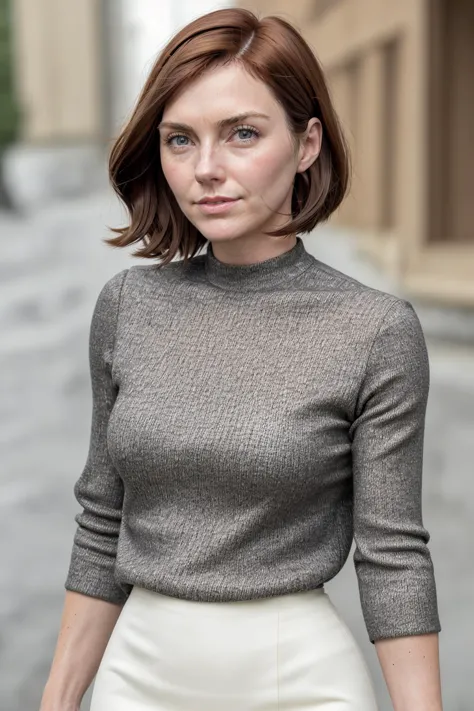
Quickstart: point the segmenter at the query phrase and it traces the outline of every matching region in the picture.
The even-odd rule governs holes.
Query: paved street
[[[98,195],[93,199],[64,203],[26,221],[0,216],[0,442],[2,469],[0,477],[0,556],[3,564],[0,579],[0,708],[4,711],[33,711],[37,708],[55,644],[64,592],[63,587],[75,525],[74,516],[78,509],[71,490],[84,464],[88,446],[90,419],[90,396],[87,354],[87,336],[92,309],[100,288],[109,277],[132,262],[125,253],[106,248],[99,240],[107,234],[104,224],[121,224],[122,216],[111,194]],[[429,342],[431,365],[431,389],[428,409],[425,454],[424,523],[432,535],[431,549],[435,565],[443,630],[441,637],[442,668],[446,711],[471,711],[471,676],[474,671],[472,644],[474,629],[474,407],[474,350],[436,346]],[[307,249],[324,261],[375,286],[394,292],[392,286],[357,257],[350,236],[323,228],[315,237],[305,238]],[[351,557],[342,572],[327,588],[360,641],[374,675],[382,711],[390,709],[373,647],[368,643],[361,615]]]

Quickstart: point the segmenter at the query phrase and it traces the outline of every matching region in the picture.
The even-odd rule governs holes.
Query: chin
[[[214,229],[209,229],[208,226],[201,229],[198,227],[200,232],[207,240],[212,241],[230,241],[235,240],[241,237],[245,236],[246,232],[233,229],[230,226],[227,228],[221,225],[219,226],[215,225]]]

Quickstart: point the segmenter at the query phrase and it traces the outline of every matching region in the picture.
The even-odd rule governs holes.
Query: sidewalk
[[[110,276],[134,262],[123,251],[107,248],[99,240],[108,234],[104,224],[119,225],[124,217],[113,195],[104,192],[91,199],[72,201],[55,206],[24,222],[0,216],[0,443],[3,467],[0,482],[0,557],[5,561],[0,582],[0,669],[0,708],[4,711],[36,711],[52,657],[64,592],[63,587],[78,510],[71,489],[84,465],[88,446],[90,422],[90,391],[87,352],[87,339],[92,309],[99,290]],[[473,472],[474,450],[474,350],[429,342],[432,380],[426,427],[424,509],[425,524],[432,534],[431,549],[436,569],[443,630],[441,641],[446,710],[464,711],[471,707],[470,668],[472,654],[474,582],[474,483]],[[308,250],[321,260],[370,285],[395,294],[397,289],[360,258],[350,237],[325,227],[303,240]],[[327,588],[362,645],[376,682],[382,711],[390,709],[373,646],[366,640],[351,557],[344,569]]]

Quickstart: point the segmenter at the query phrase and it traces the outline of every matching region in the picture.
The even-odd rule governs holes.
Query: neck
[[[243,239],[209,242],[209,248],[216,259],[223,263],[234,266],[245,266],[259,263],[278,256],[292,249],[297,243],[296,235],[289,235],[283,239],[279,238],[278,240],[266,237],[256,238],[251,237]]]
[[[208,244],[204,262],[206,279],[214,285],[227,290],[242,291],[252,291],[269,290],[276,286],[293,279],[308,268],[312,262],[313,258],[306,250],[301,237],[296,237],[293,245],[287,250],[272,257],[261,260],[243,264],[232,264],[222,261],[215,256],[212,243]]]

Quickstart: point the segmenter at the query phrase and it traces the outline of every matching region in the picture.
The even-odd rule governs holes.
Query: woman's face
[[[321,143],[321,123],[314,117],[308,122],[307,137],[298,149],[295,145],[287,125],[284,111],[265,84],[249,75],[238,63],[210,70],[189,86],[165,107],[159,130],[161,162],[165,177],[183,213],[205,238],[212,241],[269,239],[261,232],[277,228],[286,223],[291,215],[291,199],[295,173],[305,171],[318,156]],[[225,205],[203,206],[199,201],[217,196],[234,199]]]

